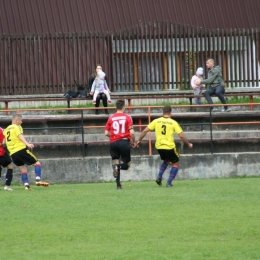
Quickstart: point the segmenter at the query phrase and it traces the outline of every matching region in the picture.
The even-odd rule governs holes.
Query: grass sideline
[[[25,191],[23,186],[14,186],[14,192],[4,192],[1,185],[1,260],[21,259],[89,259],[126,260],[175,259],[179,260],[228,259],[244,260],[259,259],[260,253],[260,206],[259,202],[260,188],[260,177],[244,178],[189,180],[175,180],[174,188],[158,187],[155,182],[124,182],[124,190],[115,190],[115,183],[104,183],[53,185],[45,188],[33,186],[33,191]]]

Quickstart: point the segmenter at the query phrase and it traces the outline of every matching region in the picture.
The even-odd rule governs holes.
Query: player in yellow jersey
[[[0,179],[1,177],[1,173],[2,167],[6,167],[7,169],[5,177],[5,185],[4,190],[6,191],[10,191],[14,190],[9,186],[11,186],[11,182],[13,177],[13,167],[11,159],[7,153],[6,152],[3,146],[5,141],[5,137],[3,133],[3,130],[0,126]]]
[[[160,156],[164,163],[161,164],[157,179],[156,178],[156,182],[160,187],[162,184],[162,178],[163,174],[171,162],[172,166],[168,180],[165,187],[173,187],[172,182],[175,178],[178,172],[179,166],[179,156],[174,140],[174,133],[178,134],[181,140],[188,145],[189,149],[193,147],[193,144],[189,142],[184,134],[182,129],[179,125],[175,120],[171,119],[171,106],[164,106],[163,111],[163,117],[158,118],[153,120],[142,132],[136,144],[137,147],[149,131],[155,131],[155,135],[156,139],[155,147],[160,155]]]
[[[27,169],[25,165],[34,165],[34,167],[36,178],[36,185],[38,186],[42,185],[43,186],[48,186],[48,183],[41,182],[41,165],[36,156],[27,148],[34,149],[34,144],[27,142],[23,134],[23,128],[21,127],[22,121],[22,116],[19,114],[14,114],[12,118],[12,124],[7,127],[4,131],[5,141],[6,145],[14,164],[18,167],[21,173],[21,178],[26,190],[31,188],[29,184],[28,175]]]

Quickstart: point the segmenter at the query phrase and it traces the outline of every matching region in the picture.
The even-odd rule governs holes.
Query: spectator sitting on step
[[[108,106],[107,103],[107,97],[105,93],[101,91],[99,91],[96,97],[95,102],[96,100],[95,107],[99,107],[100,103],[101,98],[102,100],[103,105],[105,108]],[[96,68],[95,73],[92,73],[94,74],[90,76],[89,81],[89,88],[90,86],[92,87],[95,81],[98,77],[98,72],[103,70],[101,65],[97,65]],[[90,95],[94,95],[94,90],[91,89]],[[106,83],[107,82],[108,82],[106,75],[104,78]],[[95,112],[96,115],[100,113],[99,112],[97,109]],[[105,109],[105,113],[108,114],[109,114],[107,109],[106,109]]]
[[[213,58],[208,58],[206,61],[206,66],[208,69],[208,79],[199,79],[194,83],[198,86],[202,84],[209,84],[210,88],[204,92],[204,95],[206,99],[209,104],[213,104],[213,102],[211,96],[215,94],[220,100],[222,104],[224,104],[224,109],[223,107],[222,112],[227,112],[231,111],[229,107],[225,105],[227,103],[225,98],[224,95],[225,92],[224,83],[222,72],[220,66],[215,66],[215,63]],[[218,109],[212,107],[211,110],[214,111],[218,111]]]
[[[108,100],[108,103],[111,104],[112,102],[110,97],[110,93],[111,93],[107,85],[105,78],[105,73],[101,70],[97,73],[98,75],[94,81],[93,82],[91,90],[91,96],[94,92],[93,99],[93,104],[96,104],[96,100],[97,96],[100,92],[105,93],[106,96]]]

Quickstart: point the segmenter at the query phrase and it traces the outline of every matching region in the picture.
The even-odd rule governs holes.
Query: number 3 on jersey
[[[166,134],[166,125],[162,125],[162,130],[161,134],[164,135]]]
[[[125,133],[125,124],[126,120],[125,119],[121,119],[123,120],[113,121],[112,126],[114,130],[114,134],[123,133]],[[120,130],[121,128],[121,132]]]

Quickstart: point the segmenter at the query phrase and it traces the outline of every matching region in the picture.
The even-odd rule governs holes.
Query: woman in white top
[[[99,107],[100,103],[100,100],[102,100],[103,106],[106,108],[108,106],[107,101],[107,97],[105,93],[101,92],[99,92],[96,98],[96,100],[95,107]],[[93,83],[97,77],[98,76],[97,72],[101,70],[102,72],[102,66],[99,64],[98,64],[94,73],[90,76],[89,81],[89,85],[88,83],[89,88],[92,87]],[[95,110],[95,114],[97,115],[99,114],[99,110]],[[107,109],[105,109],[105,113],[108,115],[109,114]],[[92,95],[94,94],[94,90],[93,92],[90,92],[90,95]],[[106,75],[105,78],[106,82],[108,82]]]
[[[111,93],[108,87],[107,83],[105,79],[106,74],[101,70],[100,70],[96,73],[98,74],[94,81],[93,82],[90,94],[93,95],[93,104],[96,104],[96,99],[99,93],[104,93],[106,96],[109,104],[113,103],[112,102],[110,97],[110,93]],[[94,96],[93,94],[94,92]]]

